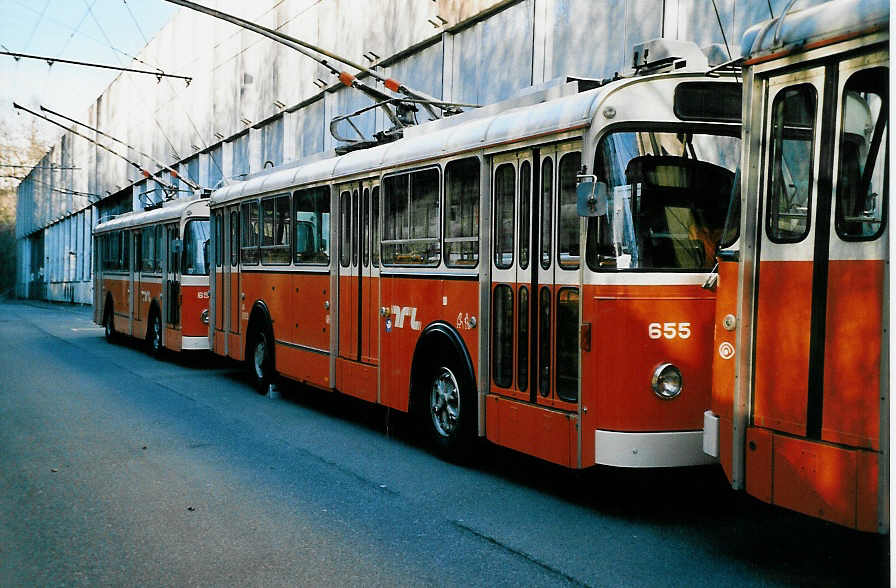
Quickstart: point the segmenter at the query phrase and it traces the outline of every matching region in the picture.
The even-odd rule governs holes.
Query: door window
[[[766,228],[770,240],[777,243],[795,243],[805,238],[810,228],[810,214],[813,177],[815,121],[817,105],[817,91],[811,84],[802,84],[781,90],[774,99],[771,114],[768,199],[768,211],[766,219]]]
[[[846,241],[874,240],[881,235],[885,227],[888,195],[888,173],[887,169],[888,149],[888,72],[887,68],[880,67],[863,70],[852,74],[846,83],[843,94],[835,216],[835,226],[838,235]]]

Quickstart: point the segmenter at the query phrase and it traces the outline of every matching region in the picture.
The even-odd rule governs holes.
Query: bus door
[[[379,358],[379,300],[379,248],[378,229],[380,188],[378,180],[367,180],[362,183],[360,195],[360,244],[359,273],[360,277],[359,304],[361,308],[360,339],[360,360],[365,364],[377,365]]]
[[[240,218],[239,205],[228,207],[226,212],[225,231],[224,268],[223,292],[221,298],[223,302],[222,315],[222,328],[226,332],[224,353],[232,357],[236,349],[240,348],[239,342],[240,326],[240,278],[239,263],[240,241]]]
[[[491,265],[491,307],[493,326],[490,345],[491,389],[493,393],[526,401],[534,401],[532,394],[530,360],[534,339],[531,327],[533,316],[532,296],[534,263],[531,263],[532,213],[533,152],[527,151],[496,155],[492,160],[493,247]]]
[[[579,326],[579,231],[580,221],[576,209],[576,177],[581,167],[581,144],[577,142],[541,149],[535,204],[537,247],[535,251],[537,282],[532,288],[537,294],[533,301],[537,309],[534,334],[537,341],[535,379],[533,383],[533,398],[540,404],[570,411],[577,411],[579,360],[578,338]]]
[[[336,387],[345,393],[371,401],[377,401],[377,382],[374,370],[368,366],[375,363],[378,356],[378,332],[369,328],[375,323],[371,313],[379,307],[370,304],[378,304],[378,290],[375,296],[371,293],[372,273],[370,266],[370,224],[369,199],[374,187],[372,181],[345,183],[337,187],[338,217],[338,314]],[[367,265],[365,269],[362,249],[366,249]],[[361,245],[367,237],[367,246]]]
[[[770,502],[849,526],[877,528],[879,497],[881,418],[887,418],[882,330],[888,296],[885,283],[887,182],[887,59],[885,51],[874,59],[867,56],[768,79],[767,86],[768,107],[765,116],[765,185],[762,190],[756,294],[752,424],[747,433],[746,482],[749,493]]]
[[[139,230],[132,231],[134,246],[134,281],[135,298],[136,302],[134,316],[135,321],[139,323],[143,321],[143,317],[145,313],[141,313],[141,309],[144,303],[144,296],[142,288],[142,231]]]
[[[488,415],[487,435],[492,441],[565,465],[575,465],[575,421],[561,411],[576,412],[578,399],[579,261],[579,218],[575,209],[575,177],[581,165],[580,143],[573,143],[496,156],[492,161],[493,217],[492,285],[491,390],[497,395],[509,397],[526,404],[495,401],[486,409],[496,414]]]
[[[182,246],[179,236],[179,229],[177,224],[168,224],[163,227],[163,238],[165,242],[165,250],[164,255],[165,262],[164,271],[165,295],[165,321],[167,328],[176,329],[180,323],[180,270],[179,263]]]

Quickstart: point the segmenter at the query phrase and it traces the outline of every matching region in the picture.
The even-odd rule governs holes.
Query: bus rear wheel
[[[162,330],[161,321],[158,312],[153,311],[150,316],[147,332],[147,349],[150,355],[158,358],[161,354],[163,349],[162,342]]]
[[[268,330],[262,327],[254,330],[250,341],[249,352],[246,358],[250,377],[254,386],[259,393],[266,394],[269,384],[273,382],[273,341]]]
[[[421,391],[421,398],[425,407],[423,418],[431,441],[437,453],[445,459],[455,462],[463,462],[468,460],[472,454],[474,438],[474,417],[476,412],[472,382],[470,377],[457,361],[452,358],[444,358],[433,363],[428,373],[425,386]]]
[[[114,324],[114,312],[111,300],[107,304],[105,309],[103,322],[105,339],[109,342],[114,342],[116,335]]]

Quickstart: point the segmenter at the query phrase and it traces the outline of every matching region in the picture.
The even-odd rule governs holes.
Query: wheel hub
[[[456,379],[450,369],[443,366],[433,378],[430,397],[430,410],[433,424],[436,432],[443,437],[449,437],[453,435],[457,428],[460,411],[460,392]]]

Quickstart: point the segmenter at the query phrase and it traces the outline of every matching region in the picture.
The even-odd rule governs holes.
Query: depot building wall
[[[566,74],[603,78],[628,69],[633,44],[661,36],[697,42],[700,46],[726,42],[737,53],[744,29],[769,17],[769,5],[779,15],[788,0],[716,0],[718,19],[711,0],[265,0],[249,3],[238,0],[220,0],[212,6],[331,50],[443,100],[485,105]],[[126,155],[151,168],[138,151],[146,152],[204,186],[213,187],[224,181],[332,149],[340,144],[328,132],[331,118],[368,106],[371,99],[337,83],[327,70],[295,51],[259,35],[183,8],[137,56],[169,73],[193,76],[189,87],[179,80],[129,74],[119,75],[85,113],[67,113],[137,148]],[[64,133],[37,166],[77,167],[73,170],[34,169],[18,187],[17,230],[18,252],[16,295],[91,304],[91,229],[103,216],[143,207],[163,197],[153,182],[141,181],[133,167],[72,133]],[[386,127],[380,111],[371,111],[358,118],[356,124],[366,135]],[[179,197],[192,197],[186,186],[180,185]],[[351,130],[344,124],[337,130],[348,135]],[[806,6],[823,0],[806,0]]]

